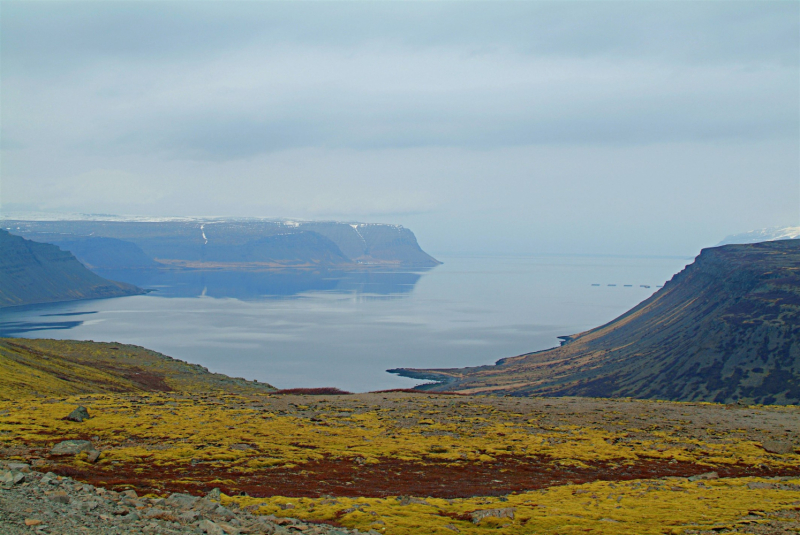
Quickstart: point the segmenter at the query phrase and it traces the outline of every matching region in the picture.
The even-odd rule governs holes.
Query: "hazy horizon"
[[[469,254],[598,253],[690,256],[730,235],[762,228],[800,224],[800,5],[793,2],[682,3],[668,2],[535,2],[417,3],[9,2],[0,3],[0,85],[3,112],[0,127],[0,212],[100,213],[121,215],[262,217],[397,223],[412,229],[425,251]]]

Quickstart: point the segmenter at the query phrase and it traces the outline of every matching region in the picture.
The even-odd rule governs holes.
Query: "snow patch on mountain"
[[[728,236],[716,245],[719,246],[729,244],[742,244],[791,239],[800,239],[800,225],[793,227],[775,227],[750,231],[745,233],[737,234]]]

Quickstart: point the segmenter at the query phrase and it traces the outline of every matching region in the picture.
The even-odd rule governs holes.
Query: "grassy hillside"
[[[234,393],[263,392],[273,390],[270,385],[208,372],[204,367],[187,363],[137,346],[108,343],[0,338],[0,399],[18,399],[34,396],[59,396],[96,393],[125,392],[192,392],[221,390]]]
[[[432,389],[474,393],[499,393],[517,395],[567,395],[650,398],[670,400],[794,404],[800,402],[800,239],[743,245],[731,245],[703,250],[697,259],[650,298],[608,324],[575,336],[563,347],[501,360],[494,366],[439,370],[394,370],[402,375],[443,381]]]
[[[142,294],[143,290],[128,284],[107,280],[91,272],[79,262],[71,253],[64,251],[53,245],[34,242],[10,234],[4,230],[0,230],[0,308],[11,306],[86,299],[93,299]]]

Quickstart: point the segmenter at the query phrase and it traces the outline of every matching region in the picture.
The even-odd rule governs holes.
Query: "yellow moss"
[[[449,534],[455,533],[448,525],[456,527],[461,533],[476,534],[501,533],[577,534],[589,531],[625,535],[681,533],[688,529],[711,529],[732,526],[751,510],[777,511],[795,507],[800,497],[800,491],[770,490],[751,490],[746,487],[747,482],[762,481],[757,478],[733,478],[699,484],[681,480],[638,480],[621,483],[597,482],[581,485],[564,485],[541,491],[510,495],[504,499],[484,497],[452,500],[425,498],[423,503],[409,503],[405,505],[397,498],[337,498],[301,499],[278,496],[259,498],[222,496],[222,504],[236,503],[239,507],[258,506],[258,513],[309,520],[335,520],[347,527],[365,530],[379,528],[396,535],[424,533]],[[470,513],[481,510],[514,508],[514,519],[488,517],[476,524],[469,519]],[[295,505],[290,509],[281,508],[288,503]],[[378,519],[385,524],[374,524]]]
[[[281,466],[302,470],[307,463],[329,457],[374,464],[386,459],[421,462],[493,462],[504,455],[580,468],[598,460],[625,466],[654,459],[713,464],[768,465],[777,468],[800,467],[800,454],[770,455],[755,442],[736,436],[721,441],[707,437],[685,438],[672,429],[653,429],[646,438],[632,440],[626,431],[587,426],[540,426],[541,419],[498,410],[479,399],[459,400],[459,411],[446,413],[417,397],[411,406],[401,399],[388,407],[340,407],[322,399],[314,408],[314,419],[291,412],[312,410],[312,403],[288,409],[269,396],[145,393],[137,395],[110,394],[0,401],[0,445],[26,444],[31,447],[49,447],[57,441],[94,436],[103,447],[100,467],[117,463],[137,470],[142,466],[186,466],[193,460],[246,473]],[[451,500],[424,498],[425,503],[402,503],[395,498],[349,498],[323,499],[223,497],[242,506],[256,505],[262,513],[316,520],[335,520],[349,527],[396,534],[437,533],[452,535],[451,525],[463,533],[583,533],[588,529],[604,533],[635,534],[663,533],[665,528],[680,533],[692,523],[710,528],[732,523],[752,509],[776,511],[800,501],[800,492],[748,489],[745,484],[758,479],[742,478],[690,483],[685,480],[636,481],[620,483],[598,482],[578,486],[568,485],[508,496],[506,501],[485,497]],[[474,525],[468,515],[475,510],[515,507],[515,519],[486,519]],[[80,424],[60,420],[78,404],[86,406],[93,417]],[[84,454],[64,462],[86,467]],[[758,410],[786,411],[786,407],[764,407]],[[234,485],[236,481],[216,480],[218,485]],[[197,483],[187,475],[181,483]],[[418,421],[419,414],[436,416]],[[294,510],[279,507],[292,502]]]
[[[144,459],[156,465],[184,463],[191,459],[220,462],[241,462],[244,467],[256,468],[283,463],[301,464],[326,457],[360,458],[371,464],[387,458],[424,462],[430,460],[457,462],[465,459],[491,463],[500,455],[543,457],[564,465],[583,466],[590,461],[625,463],[645,459],[660,459],[712,464],[766,464],[777,467],[800,466],[800,455],[769,455],[756,442],[739,439],[724,443],[707,443],[699,439],[676,438],[665,432],[657,432],[657,440],[619,441],[626,433],[592,428],[561,427],[544,430],[531,423],[515,424],[500,421],[474,429],[474,419],[444,419],[435,425],[437,433],[448,433],[447,437],[429,435],[432,426],[399,427],[395,423],[406,415],[370,412],[348,416],[320,414],[315,422],[293,415],[278,415],[271,411],[267,421],[259,409],[246,408],[254,399],[242,396],[227,396],[225,406],[215,400],[185,399],[175,395],[150,393],[131,398],[120,395],[71,397],[55,403],[44,400],[29,400],[22,404],[0,401],[0,410],[14,408],[7,415],[0,415],[0,443],[23,442],[32,446],[44,446],[59,440],[95,435],[112,448],[103,456],[106,461],[139,462]],[[87,406],[94,417],[79,425],[56,418],[66,415],[79,403]],[[475,413],[481,405],[465,404],[467,413]],[[138,437],[138,445],[125,445],[128,436]]]

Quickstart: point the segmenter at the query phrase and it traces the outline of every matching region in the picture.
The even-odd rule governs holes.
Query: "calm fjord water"
[[[444,264],[428,271],[362,272],[265,272],[137,271],[100,273],[105,276],[156,290],[149,295],[8,309],[0,311],[0,335],[121,342],[144,346],[225,374],[268,382],[282,388],[332,386],[355,392],[411,386],[420,382],[387,374],[385,369],[400,367],[449,367],[491,364],[498,359],[558,345],[557,336],[577,333],[611,320],[644,299],[689,262],[689,258],[540,256],[532,257],[443,257]]]

